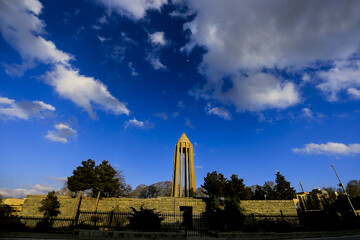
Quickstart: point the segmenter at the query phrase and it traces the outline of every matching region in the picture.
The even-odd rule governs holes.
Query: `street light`
[[[342,183],[338,174],[333,164],[329,165],[333,168],[335,172],[340,183],[339,186],[341,186],[344,192],[344,193],[347,197],[349,203],[353,212],[354,212],[355,216],[357,216],[357,214],[352,204],[349,196],[344,187],[343,183]]]

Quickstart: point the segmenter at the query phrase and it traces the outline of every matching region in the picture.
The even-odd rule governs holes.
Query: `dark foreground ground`
[[[281,233],[273,233],[269,232],[259,233],[236,233],[226,234],[222,233],[217,237],[204,236],[188,237],[186,238],[184,233],[144,233],[134,232],[124,236],[117,235],[116,232],[109,236],[109,232],[99,231],[81,231],[76,233],[79,235],[69,234],[41,233],[27,232],[0,232],[0,240],[12,240],[51,239],[61,240],[78,239],[82,240],[89,239],[99,240],[100,239],[132,239],[136,240],[151,239],[202,239],[200,238],[209,239],[217,239],[226,240],[237,239],[241,240],[254,239],[258,240],[262,239],[266,240],[275,239],[295,239],[302,240],[300,239],[315,240],[319,239],[326,240],[360,240],[360,230],[353,230],[355,231],[323,232],[303,232]]]

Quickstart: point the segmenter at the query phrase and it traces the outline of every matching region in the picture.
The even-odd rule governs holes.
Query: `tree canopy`
[[[72,176],[68,177],[67,186],[69,190],[75,192],[89,190],[92,196],[96,196],[99,191],[100,191],[102,197],[111,197],[128,196],[131,190],[131,186],[126,184],[125,179],[121,171],[117,171],[105,160],[100,164],[96,166],[95,161],[91,159],[86,160],[88,161],[82,161],[82,166],[77,167],[73,172]]]
[[[347,183],[346,188],[346,192],[352,197],[356,197],[360,196],[360,180],[351,180]]]
[[[296,192],[294,188],[292,186],[291,188],[290,182],[286,181],[284,176],[279,173],[281,172],[277,172],[276,175],[275,183],[276,183],[274,187],[276,199],[279,200],[291,200],[295,198],[296,196]]]
[[[139,184],[141,185],[137,186],[135,190],[130,193],[131,198],[132,197],[141,198],[148,198],[163,197],[167,197],[171,196],[171,193],[172,185],[171,181],[162,181],[164,182],[159,182],[152,184],[148,186],[144,184]]]
[[[59,207],[60,209],[60,204],[56,195],[55,196],[55,191],[53,191],[48,193],[47,197],[40,202],[41,204],[42,205],[38,208],[40,212],[43,212],[45,220],[46,219],[50,219],[57,216],[60,214]]]

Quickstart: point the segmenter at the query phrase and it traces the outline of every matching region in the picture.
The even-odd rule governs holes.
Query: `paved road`
[[[332,237],[316,238],[297,238],[295,239],[297,240],[360,240],[360,235],[354,235],[352,236],[348,236],[336,237]],[[292,240],[296,240],[294,239],[292,239]]]

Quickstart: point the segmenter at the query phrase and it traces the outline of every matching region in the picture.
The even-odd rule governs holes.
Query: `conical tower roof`
[[[191,143],[189,139],[188,138],[184,132],[179,139],[177,143],[181,143],[179,142],[185,143],[183,142],[187,143]]]

